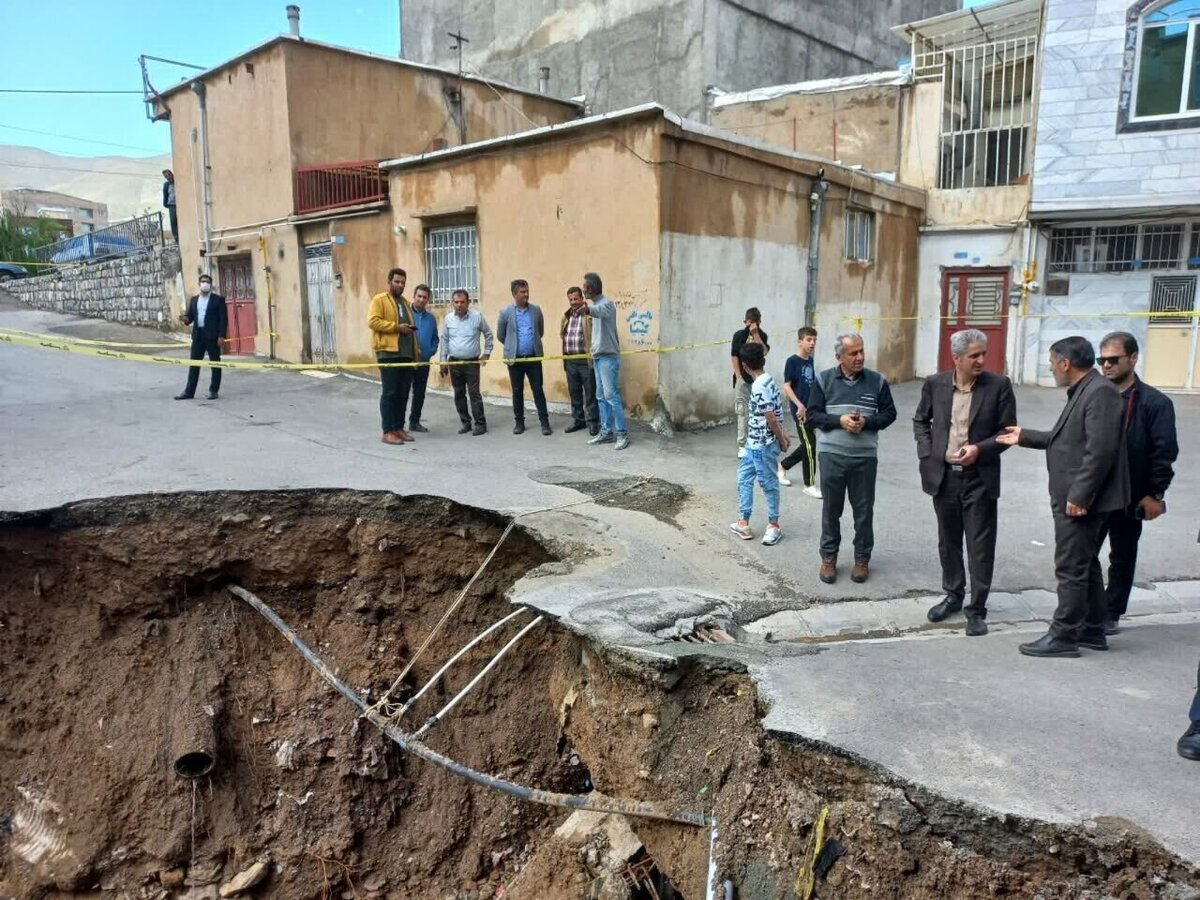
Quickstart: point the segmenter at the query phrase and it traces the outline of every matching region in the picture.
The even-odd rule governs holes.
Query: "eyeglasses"
[[[1111,356],[1102,356],[1097,358],[1097,362],[1102,366],[1111,365],[1116,365],[1120,360],[1128,357],[1128,354],[1121,354],[1123,355]]]

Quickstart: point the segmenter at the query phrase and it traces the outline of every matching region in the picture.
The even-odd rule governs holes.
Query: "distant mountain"
[[[171,166],[170,154],[148,157],[112,156],[83,157],[58,154],[27,146],[0,144],[0,189],[30,188],[60,192],[108,204],[110,222],[161,209],[161,170]]]

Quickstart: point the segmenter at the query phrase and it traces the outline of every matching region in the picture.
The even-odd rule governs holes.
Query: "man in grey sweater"
[[[808,421],[817,432],[818,466],[823,497],[820,580],[828,584],[835,583],[837,575],[837,559],[841,538],[840,521],[848,492],[853,512],[855,531],[854,544],[855,560],[850,579],[858,584],[867,581],[873,545],[873,511],[877,470],[878,433],[895,422],[897,413],[887,380],[880,373],[865,368],[865,353],[862,335],[846,332],[835,339],[834,350],[840,365],[820,373],[813,385],[808,406]]]
[[[597,386],[597,397],[600,415],[600,432],[588,441],[589,445],[615,442],[614,450],[627,449],[629,444],[619,383],[620,349],[617,327],[617,311],[614,303],[604,295],[600,275],[588,272],[583,278],[583,290],[588,314],[596,320],[593,327],[591,351]]]

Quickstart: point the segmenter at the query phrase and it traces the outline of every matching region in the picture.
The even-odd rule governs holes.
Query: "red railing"
[[[352,162],[300,167],[294,171],[294,186],[295,214],[300,215],[345,206],[367,203],[386,199],[388,195],[388,184],[387,173],[378,168],[378,159]]]

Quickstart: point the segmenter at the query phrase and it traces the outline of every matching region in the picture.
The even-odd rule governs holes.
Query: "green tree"
[[[33,252],[35,248],[54,242],[61,237],[61,224],[56,221],[42,218],[17,216],[9,210],[0,211],[0,261],[23,263],[38,262]]]

